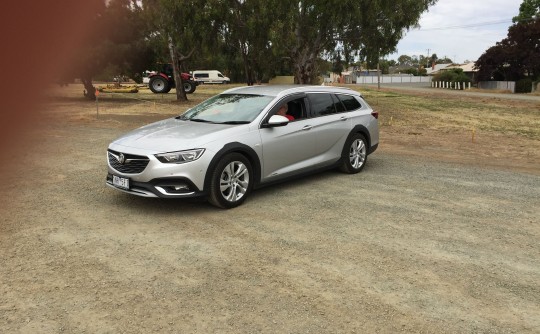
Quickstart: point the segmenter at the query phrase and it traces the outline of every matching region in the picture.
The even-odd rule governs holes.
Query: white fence
[[[482,89],[499,90],[507,90],[513,92],[511,93],[515,93],[515,82],[511,81],[480,81],[482,82],[478,82],[478,88]]]
[[[423,83],[428,85],[432,82],[432,77],[428,76],[404,76],[384,75],[380,75],[380,84],[408,84],[412,83],[415,84]],[[356,84],[378,84],[378,76],[356,76]]]
[[[471,83],[469,82],[450,82],[434,81],[431,83],[431,87],[434,88],[450,89],[459,90],[471,89]]]

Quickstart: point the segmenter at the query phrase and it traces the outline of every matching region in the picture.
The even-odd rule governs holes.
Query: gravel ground
[[[108,121],[69,120],[57,118],[55,123],[45,123],[19,152],[7,158],[17,166],[0,166],[4,180],[0,226],[0,333],[375,333],[540,333],[540,175],[438,161],[431,158],[409,157],[385,150],[384,145],[371,156],[363,172],[354,176],[331,171],[256,191],[241,207],[224,212],[204,202],[138,198],[105,187],[105,149],[111,140],[143,120],[133,120],[126,125]]]

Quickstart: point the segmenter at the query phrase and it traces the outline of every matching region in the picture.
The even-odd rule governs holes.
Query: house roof
[[[439,71],[448,67],[454,64],[435,64],[435,66],[431,67],[427,67],[426,70],[427,75],[434,75],[438,73],[439,73]]]
[[[477,72],[478,70],[473,67],[475,66],[474,62],[468,62],[470,63],[460,64],[452,64],[444,69],[448,69],[459,68],[463,70],[463,72]]]

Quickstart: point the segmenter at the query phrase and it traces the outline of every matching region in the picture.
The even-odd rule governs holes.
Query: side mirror
[[[289,119],[287,117],[279,115],[275,115],[271,116],[267,123],[263,124],[262,127],[267,128],[284,126],[288,124],[289,123]]]

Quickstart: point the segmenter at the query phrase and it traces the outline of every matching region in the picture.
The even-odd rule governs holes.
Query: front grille
[[[116,170],[122,173],[131,174],[137,174],[143,172],[150,160],[147,157],[122,153],[114,151],[108,149],[108,160],[111,167]],[[120,163],[121,158],[120,157],[121,153],[124,157],[124,163]]]

